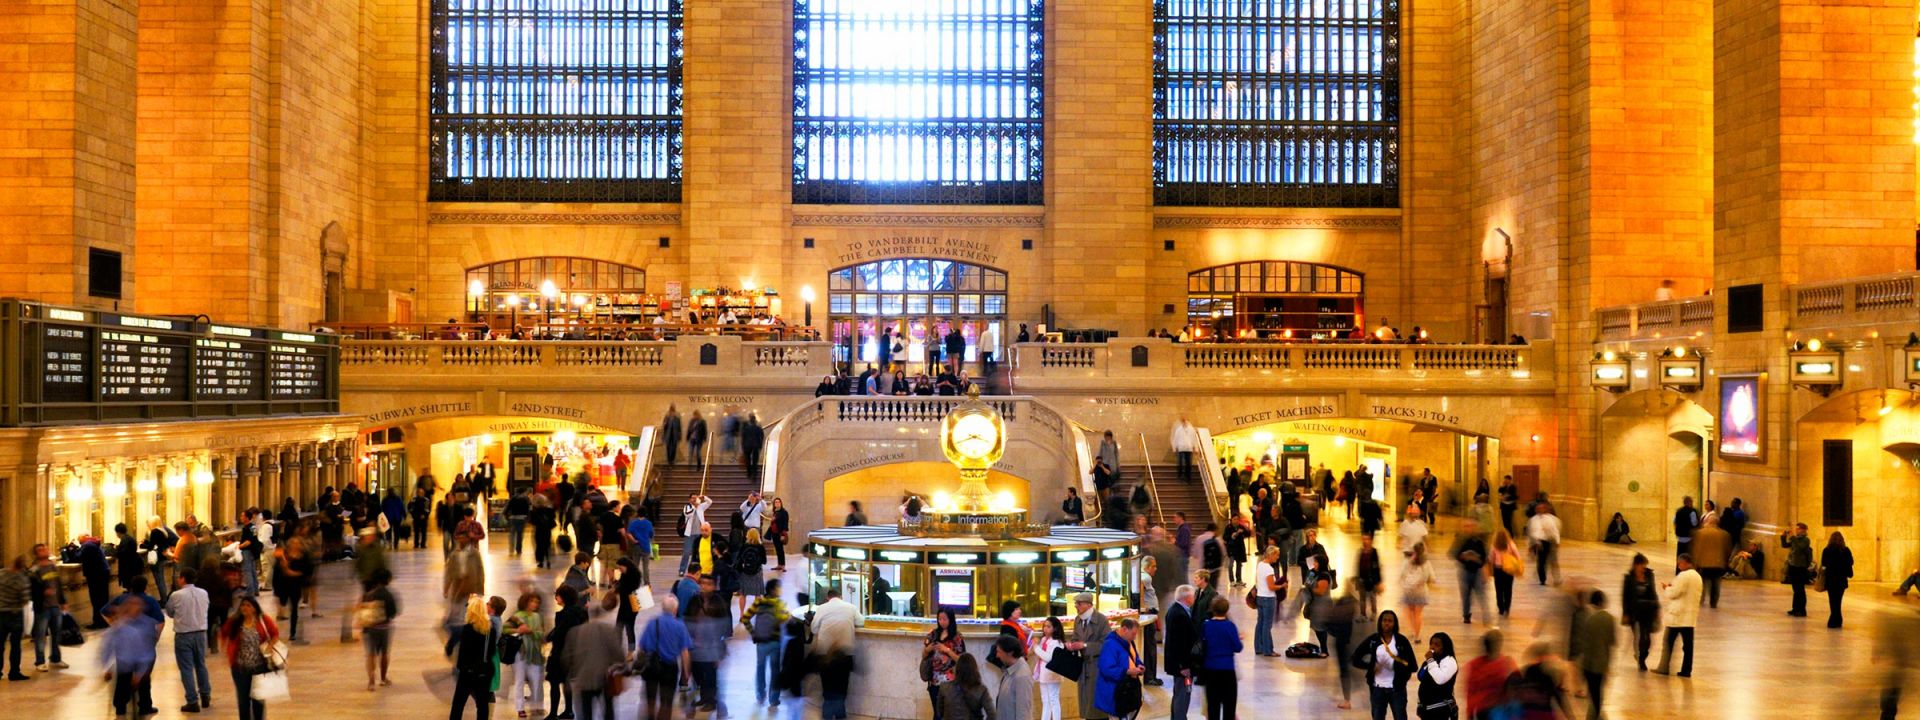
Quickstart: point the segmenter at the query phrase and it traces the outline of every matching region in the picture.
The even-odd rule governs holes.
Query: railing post
[[[1415,369],[1415,346],[1402,346],[1398,349],[1399,355],[1399,370],[1408,371]]]
[[[432,343],[426,349],[426,365],[431,368],[441,368],[445,367],[444,345],[439,343]]]

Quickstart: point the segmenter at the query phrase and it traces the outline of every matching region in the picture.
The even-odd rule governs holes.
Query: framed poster
[[[1718,452],[1721,457],[1746,460],[1762,460],[1764,450],[1764,377],[1757,374],[1723,375],[1719,378]]]

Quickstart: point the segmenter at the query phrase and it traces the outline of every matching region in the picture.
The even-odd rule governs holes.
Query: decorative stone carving
[[[536,225],[680,225],[682,215],[677,212],[597,213],[576,212],[568,213],[538,213],[534,212],[512,213],[460,212],[430,213],[429,224],[464,224],[497,225],[531,224]]]
[[[829,226],[992,227],[1043,227],[1043,216],[1039,214],[999,214],[907,213],[864,214],[839,212],[831,213],[804,213],[796,212],[793,217],[794,226]]]
[[[1222,216],[1204,215],[1184,216],[1156,216],[1154,223],[1155,228],[1224,228],[1247,229],[1371,229],[1398,230],[1401,225],[1400,218],[1391,216],[1327,217],[1273,216]]]

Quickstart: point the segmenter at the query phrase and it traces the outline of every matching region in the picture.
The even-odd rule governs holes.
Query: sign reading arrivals
[[[7,300],[2,304],[7,341],[5,407],[0,426],[337,412],[338,343],[334,336],[261,328],[227,326],[186,318],[139,316]]]

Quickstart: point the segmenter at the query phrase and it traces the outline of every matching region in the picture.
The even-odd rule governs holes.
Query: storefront
[[[620,434],[561,429],[494,432],[464,437],[434,444],[432,448],[433,467],[444,489],[454,474],[470,472],[484,463],[494,467],[496,488],[503,489],[509,494],[563,479],[576,480],[584,475],[595,485],[607,488],[620,487],[623,470],[630,469],[636,455],[630,436]]]
[[[494,328],[538,323],[571,322],[590,324],[647,323],[664,311],[670,299],[646,293],[646,274],[643,269],[602,260],[571,257],[534,257],[501,261],[468,269],[466,308],[471,321],[487,323]]]
[[[1004,356],[1002,346],[1013,339],[1006,336],[1007,273],[991,268],[948,260],[911,258],[879,261],[837,269],[829,276],[828,297],[830,336],[835,346],[835,362],[861,365],[879,362],[884,352],[910,374],[927,371],[942,358],[945,337],[957,328],[966,341],[965,363],[980,362],[982,351]],[[881,337],[892,337],[890,346],[882,350]]]
[[[1363,324],[1364,275],[1338,266],[1292,261],[1252,261],[1201,269],[1188,274],[1188,317],[1198,339],[1227,340],[1333,340],[1347,337]]]

